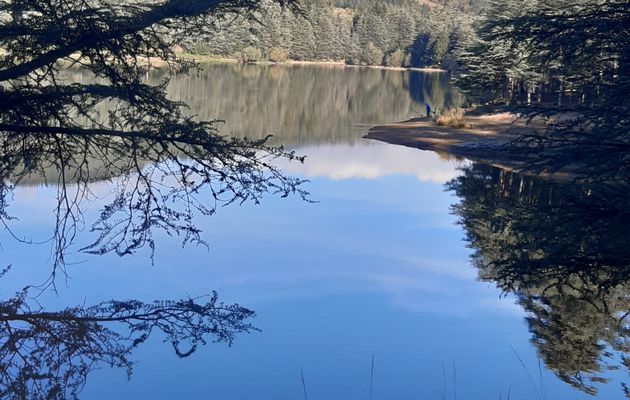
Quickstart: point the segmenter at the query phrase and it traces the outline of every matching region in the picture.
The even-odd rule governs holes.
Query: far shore
[[[287,60],[287,61],[276,63],[269,61],[262,61],[246,63],[253,65],[267,65],[290,66],[311,66],[309,65],[346,68],[363,68],[389,70],[426,72],[435,73],[443,73],[448,71],[439,68],[425,67],[391,67],[385,66],[363,65],[348,64],[344,61],[326,60],[320,61]],[[233,64],[240,63],[239,59],[234,58],[215,56],[209,56],[186,53],[182,53],[177,55],[182,58],[194,61],[201,64],[206,63],[228,63]],[[158,66],[156,63],[152,62],[153,66]]]
[[[364,138],[376,140],[388,143],[447,154],[496,166],[503,169],[527,172],[526,167],[528,159],[509,149],[507,145],[523,135],[544,128],[544,123],[540,121],[528,122],[514,114],[505,112],[497,114],[467,115],[465,120],[473,126],[466,128],[457,128],[442,126],[438,126],[432,118],[421,117],[402,122],[387,125],[372,127]],[[556,179],[566,179],[570,177],[570,173],[564,172],[555,172],[552,174],[539,174]]]
[[[288,61],[276,63],[269,61],[250,62],[242,65],[259,65],[268,66],[272,65],[283,66],[317,66],[335,68],[362,68],[386,70],[407,71],[413,71],[429,73],[444,73],[448,71],[442,69],[429,67],[393,67],[381,66],[348,64],[343,61],[325,60],[327,61],[314,61],[286,60]],[[243,62],[235,58],[216,56],[199,55],[187,53],[178,53],[177,56],[182,60],[192,61],[199,64],[238,64]],[[166,66],[167,62],[159,58],[152,57],[139,59],[143,65],[150,65],[151,68],[162,68]],[[81,60],[81,56],[78,54],[72,54],[69,58],[76,61]],[[61,61],[65,64],[71,64],[71,61]],[[2,53],[2,49],[0,49],[0,56]]]

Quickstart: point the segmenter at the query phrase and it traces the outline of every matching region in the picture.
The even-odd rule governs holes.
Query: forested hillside
[[[492,0],[477,27],[477,36],[470,47],[458,55],[464,67],[460,83],[471,92],[491,94],[511,103],[539,103],[580,106],[598,103],[604,90],[623,82],[624,65],[627,60],[629,48],[628,35],[630,31],[630,3],[624,0]]]
[[[264,0],[256,13],[256,20],[237,14],[215,21],[204,36],[188,39],[182,44],[186,51],[197,54],[239,57],[246,61],[258,61],[263,60],[278,61],[291,60],[343,61],[349,64],[362,65],[412,66],[416,67],[435,66],[449,67],[455,63],[451,53],[460,43],[472,37],[472,17],[468,14],[482,5],[479,1],[459,0],[432,1],[402,0],[375,1],[371,0],[310,0],[303,2],[302,14],[283,9],[278,3],[271,0]]]
[[[557,169],[581,159],[584,176],[600,175],[625,179],[630,173],[630,119],[630,25],[630,3],[626,0],[491,0],[477,29],[476,37],[466,49],[458,49],[459,73],[459,86],[467,91],[470,96],[505,104],[529,116],[543,115],[557,118],[542,135],[523,137],[525,146],[518,147],[520,152],[531,151],[536,155],[542,168]],[[549,153],[550,157],[540,157],[541,152]]]

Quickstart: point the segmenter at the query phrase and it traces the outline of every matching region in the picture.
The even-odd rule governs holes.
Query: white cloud
[[[448,182],[459,174],[457,167],[461,165],[460,161],[441,159],[437,153],[399,146],[376,143],[361,142],[357,144],[334,144],[304,147],[297,149],[295,153],[307,156],[305,163],[301,164],[293,162],[281,163],[281,167],[288,172],[303,174],[307,177],[324,177],[335,180],[356,178],[363,179],[374,179],[397,174],[414,176],[420,181],[441,184]]]

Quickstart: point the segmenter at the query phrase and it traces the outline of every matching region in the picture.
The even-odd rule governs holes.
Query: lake
[[[127,181],[93,159],[83,175],[63,173],[67,191],[60,191],[60,170],[46,166],[45,173],[24,178],[6,189],[1,217],[6,226],[1,238],[4,265],[12,266],[3,276],[3,296],[8,298],[29,284],[35,286],[23,300],[34,310],[78,309],[111,300],[168,301],[217,293],[221,302],[238,304],[257,313],[246,321],[257,329],[236,333],[232,345],[199,341],[194,354],[180,358],[158,328],[129,354],[133,372],[95,361],[80,380],[80,399],[441,399],[621,399],[628,376],[628,221],[627,189],[599,183],[587,185],[548,181],[435,153],[361,139],[371,126],[405,120],[422,114],[426,101],[437,110],[461,105],[464,100],[444,74],[374,69],[309,66],[206,65],[199,73],[174,78],[167,90],[172,99],[188,102],[191,114],[207,120],[222,119],[219,129],[222,134],[259,139],[273,133],[270,143],[307,157],[303,163],[281,159],[273,161],[287,175],[306,180],[301,186],[310,193],[306,202],[298,196],[263,196],[259,204],[248,202],[219,206],[212,216],[195,214],[194,225],[207,245],[182,244],[182,237],[156,230],[147,245],[130,254],[91,254],[79,251],[98,239],[100,230],[91,230]],[[64,224],[59,235],[59,214],[73,210],[74,228]],[[128,331],[112,322],[111,329],[123,340]],[[57,263],[56,246],[64,247],[64,262]],[[93,351],[77,345],[72,357]],[[156,70],[147,79],[158,83],[163,76]],[[54,286],[50,281],[52,265],[57,265]],[[82,179],[90,190],[76,190]],[[97,337],[101,346],[116,344]],[[41,158],[20,163],[46,163]]]

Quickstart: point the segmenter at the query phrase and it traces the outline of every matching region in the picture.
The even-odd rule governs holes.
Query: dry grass
[[[468,128],[473,128],[473,124],[469,121],[465,119],[465,114],[464,110],[460,108],[447,110],[437,115],[435,121],[438,126],[450,127],[459,129]]]

